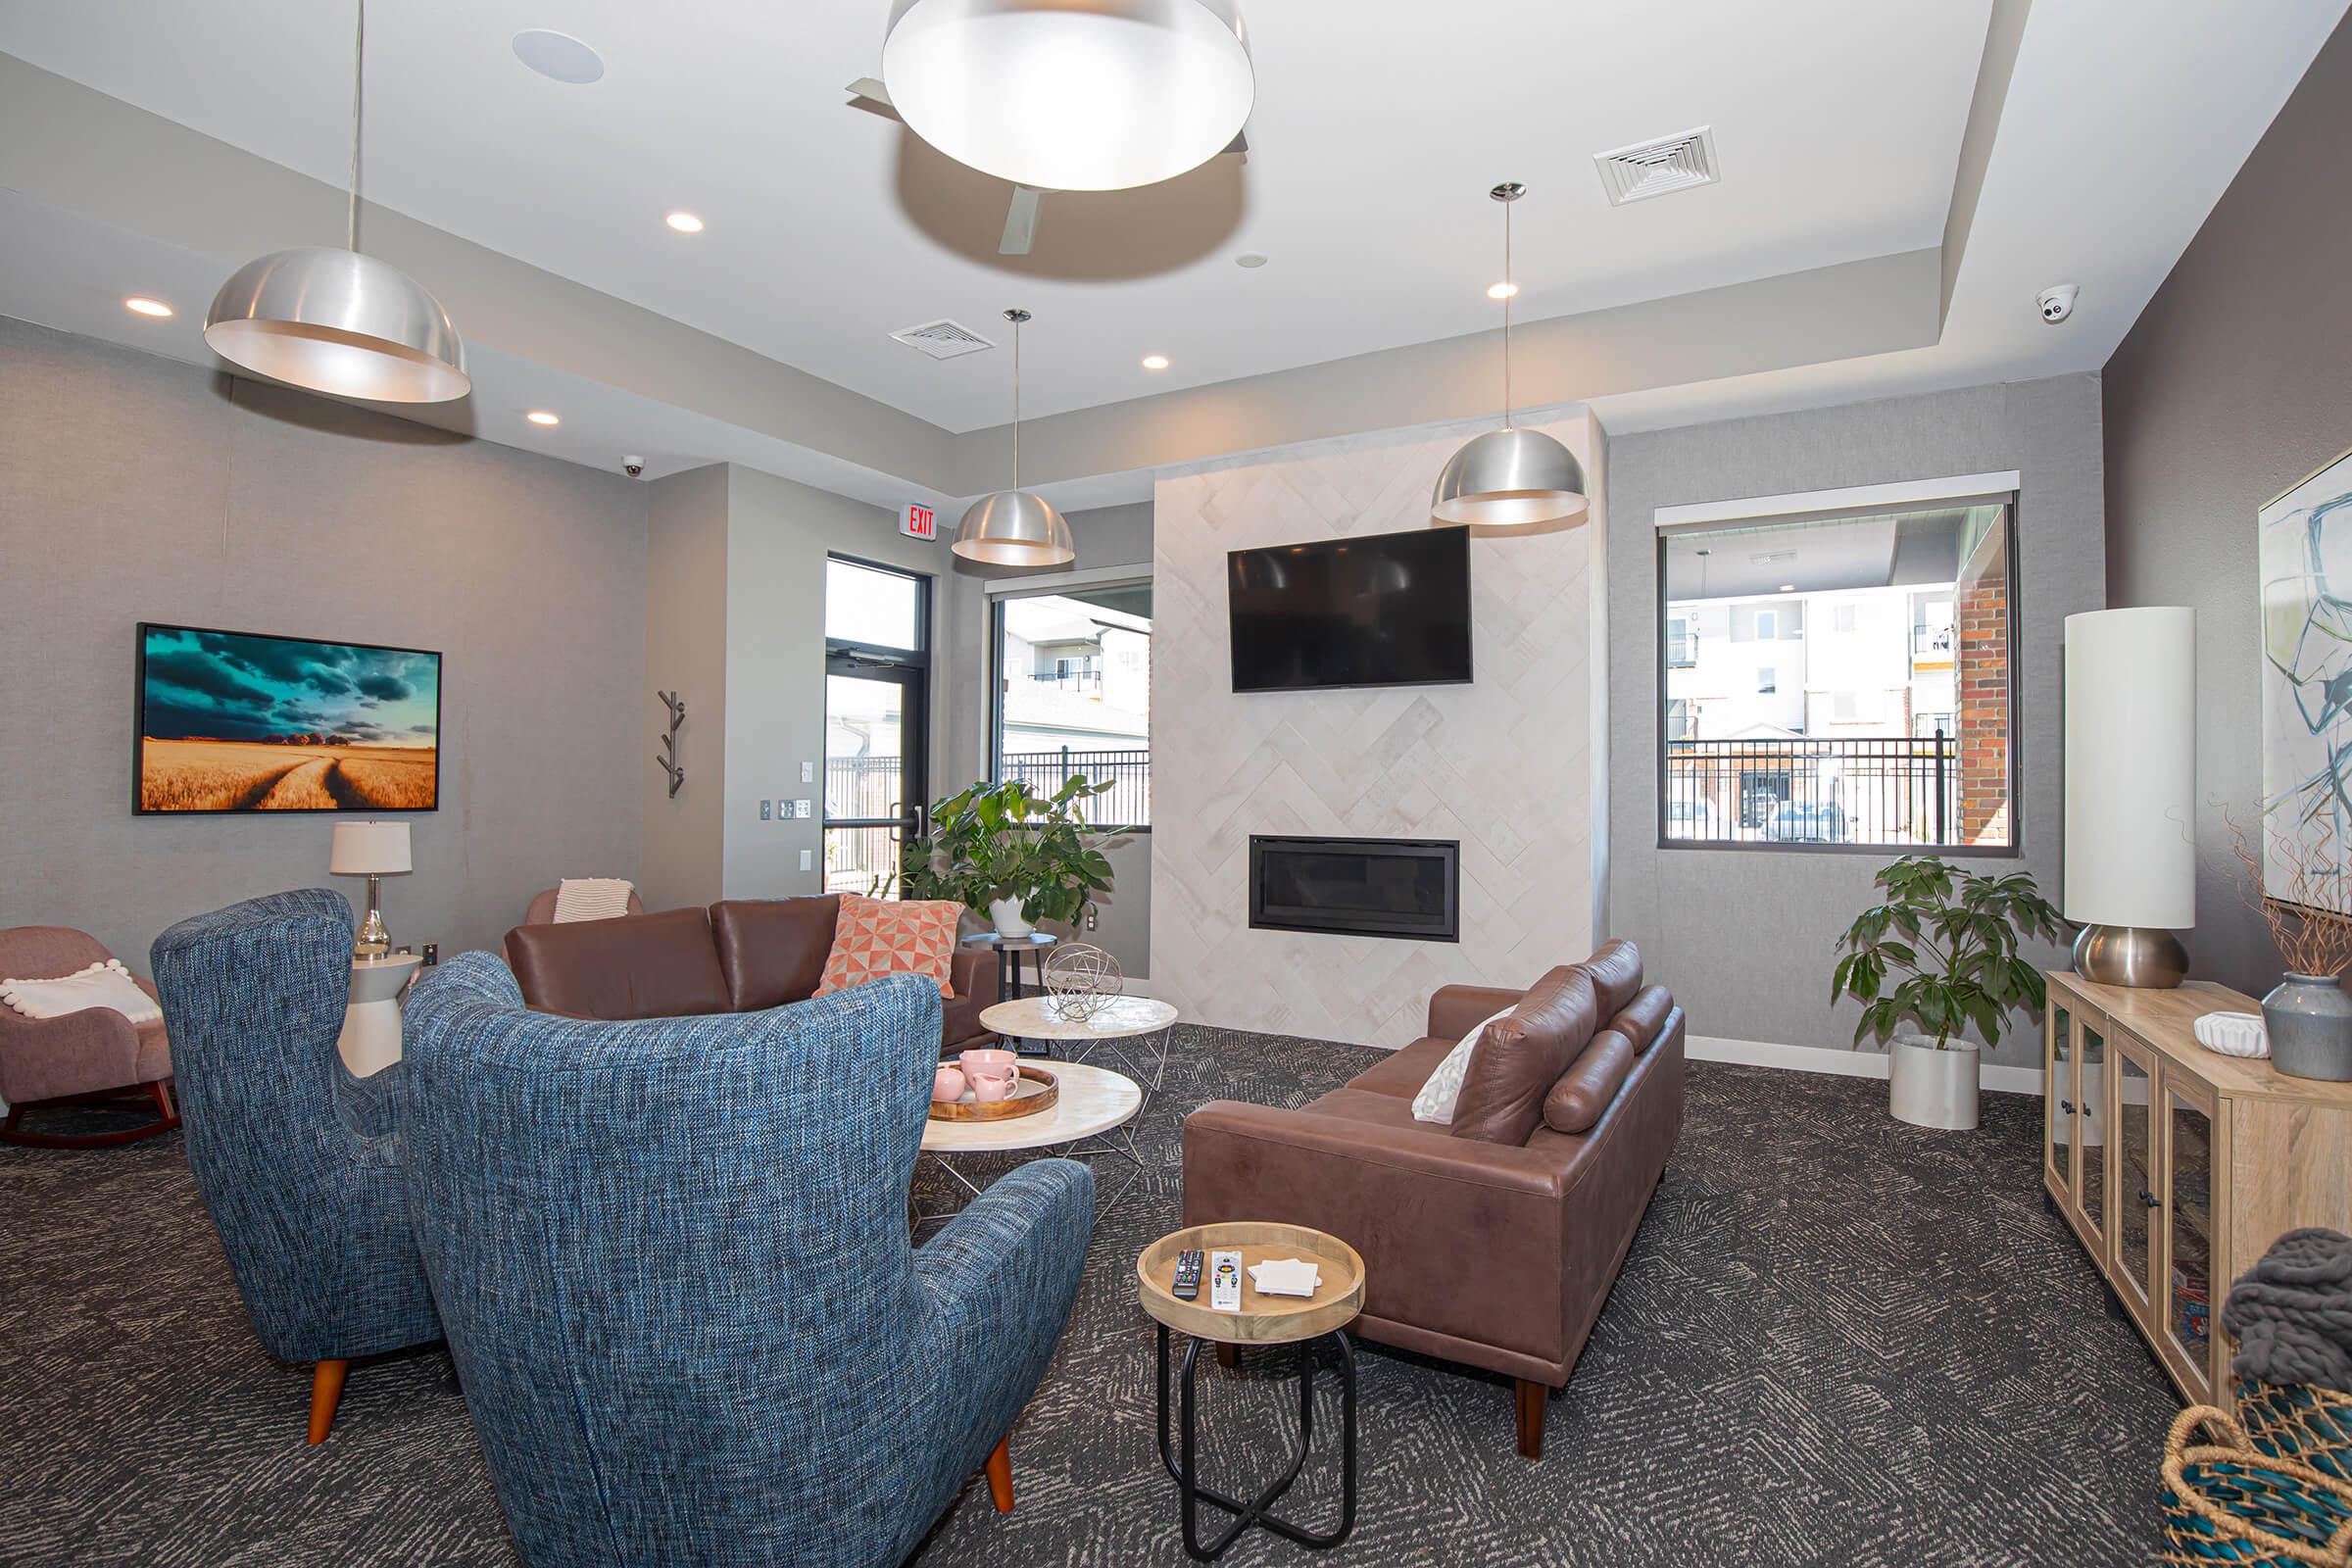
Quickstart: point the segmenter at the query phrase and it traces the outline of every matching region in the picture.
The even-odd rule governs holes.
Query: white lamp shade
[[[408,873],[412,870],[410,825],[403,821],[341,821],[334,824],[329,872],[336,875],[380,875]]]
[[[948,157],[996,177],[1045,190],[1113,190],[1155,183],[1194,169],[1224,150],[1244,127],[1255,96],[1252,68],[1236,0],[897,0],[883,46],[883,74],[893,105],[911,130]]]
[[[2073,614],[2065,622],[2065,858],[2062,908],[2067,918],[2079,923],[2179,930],[2195,925],[2194,761],[2195,732],[2195,612],[2180,608],[2138,608]]]

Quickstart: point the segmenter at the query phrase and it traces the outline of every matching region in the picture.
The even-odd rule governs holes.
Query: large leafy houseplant
[[[1961,870],[1935,857],[1903,857],[1883,868],[1874,880],[1885,901],[1861,913],[1838,939],[1831,1001],[1850,997],[1864,1004],[1853,1043],[1871,1035],[1887,1042],[1905,1018],[1915,1020],[1938,1051],[1953,1049],[1955,1036],[1973,1023],[1988,1048],[1997,1044],[2007,1012],[2021,1007],[2039,1011],[2047,993],[2040,971],[2018,952],[2024,938],[2063,941],[2064,922],[2027,872],[1988,877]]]
[[[1021,780],[977,783],[932,806],[930,832],[905,844],[900,871],[901,892],[909,899],[955,899],[981,912],[1006,901],[1019,901],[1016,917],[1077,924],[1093,907],[1095,896],[1112,889],[1111,866],[1101,846],[1123,830],[1096,828],[1084,819],[1083,803],[1114,787],[1073,774],[1051,794],[1034,793]]]

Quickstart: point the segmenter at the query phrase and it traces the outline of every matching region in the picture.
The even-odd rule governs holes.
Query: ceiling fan
[[[998,253],[1007,256],[1025,256],[1031,254],[1046,189],[1014,183]],[[846,85],[853,107],[904,124],[904,120],[894,105],[883,82],[875,77],[860,77]],[[1219,154],[1246,154],[1248,149],[1246,128]]]

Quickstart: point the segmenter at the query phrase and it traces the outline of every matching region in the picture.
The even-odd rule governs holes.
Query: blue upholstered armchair
[[[257,1336],[266,1350],[284,1361],[316,1363],[309,1436],[314,1445],[328,1435],[349,1359],[432,1342],[442,1337],[412,1232],[399,1168],[398,1104],[403,1069],[399,1063],[366,1079],[353,1078],[336,1052],[350,979],[352,918],[339,894],[314,889],[269,896],[178,922],[157,938],[150,956],[172,1048],[189,1166],[219,1235]]]
[[[1065,1159],[1041,1159],[1002,1179],[921,1249],[909,1244],[906,1203],[941,1036],[941,1001],[932,982],[899,976],[771,1011],[608,1023],[527,1012],[508,969],[488,954],[466,953],[421,981],[409,1001],[404,1045],[411,1102],[407,1171],[417,1233],[477,1433],[516,1544],[534,1567],[655,1563],[885,1568],[899,1563],[985,1458],[999,1508],[1011,1506],[1006,1436],[1045,1371],[1073,1302],[1092,1225],[1092,1173]]]

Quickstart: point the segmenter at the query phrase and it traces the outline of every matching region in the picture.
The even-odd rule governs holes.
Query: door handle
[[[2162,1206],[2161,1201],[2148,1189],[2142,1188],[2138,1190],[2138,1197],[2145,1206],[2152,1209]]]
[[[2075,1114],[2077,1107],[2071,1101],[2061,1098],[2058,1102],[2063,1112],[2070,1115]]]

